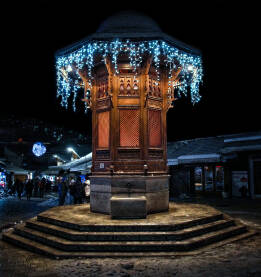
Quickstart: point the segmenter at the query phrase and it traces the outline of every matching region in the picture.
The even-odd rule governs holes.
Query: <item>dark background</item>
[[[56,97],[56,83],[54,52],[59,49],[75,42],[96,31],[102,21],[111,15],[122,10],[134,10],[142,12],[153,18],[159,25],[163,31],[202,51],[204,67],[204,82],[200,90],[202,97],[201,101],[193,107],[181,100],[175,101],[175,108],[168,112],[168,139],[172,140],[260,130],[260,104],[258,97],[260,88],[252,86],[260,81],[254,77],[258,54],[254,49],[256,47],[255,40],[260,32],[256,32],[258,18],[255,13],[258,9],[250,1],[241,5],[238,1],[227,3],[229,1],[158,1],[154,2],[128,1],[113,4],[111,1],[106,4],[100,1],[36,1],[27,3],[11,2],[1,8],[2,66],[1,115],[15,114],[16,117],[23,116],[39,118],[49,122],[75,129],[86,134],[90,134],[91,114],[73,113],[71,109],[67,111],[61,108]]]

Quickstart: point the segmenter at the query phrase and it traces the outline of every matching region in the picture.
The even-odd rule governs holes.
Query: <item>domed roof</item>
[[[128,39],[137,41],[160,40],[164,41],[177,48],[183,51],[194,54],[200,55],[200,51],[192,47],[161,31],[161,30],[157,23],[150,17],[138,12],[134,11],[123,11],[107,18],[100,26],[96,32],[92,34],[78,42],[57,51],[56,56],[64,55],[65,54],[71,52],[80,47],[84,44],[93,41],[111,41],[117,39]]]
[[[139,33],[156,32],[161,32],[161,30],[157,23],[151,18],[141,13],[139,13],[135,11],[123,11],[121,12],[116,14],[108,18],[101,24],[96,33],[130,33],[135,32]]]

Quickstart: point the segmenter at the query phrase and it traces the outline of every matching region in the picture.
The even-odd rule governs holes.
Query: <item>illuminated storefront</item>
[[[204,192],[202,191],[209,192],[214,192],[223,191],[224,189],[224,170],[223,166],[217,165],[218,166],[213,165],[215,166],[203,166],[199,167],[199,166],[195,167],[194,171],[195,177],[195,191],[199,191]]]
[[[2,172],[0,172],[0,188],[5,188],[6,186],[6,180],[7,182],[6,178],[6,176],[7,178],[6,173]]]
[[[254,198],[261,197],[261,132],[254,133],[227,135],[215,137],[201,138],[184,141],[172,142],[168,143],[168,163],[171,176],[170,184],[172,195],[187,194],[187,195],[204,194],[206,195],[211,194],[223,195],[223,197],[249,197]]]

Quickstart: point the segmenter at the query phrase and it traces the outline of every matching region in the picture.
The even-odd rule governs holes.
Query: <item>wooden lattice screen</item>
[[[161,111],[159,110],[149,110],[148,113],[148,128],[149,142],[149,146],[152,147],[159,147],[162,145],[161,130]]]
[[[105,111],[107,112],[102,112],[98,113],[98,148],[108,148],[109,146],[109,129],[110,125],[109,116],[109,111]]]
[[[140,114],[139,110],[135,109],[121,109],[120,112],[120,146],[125,147],[137,147],[139,146],[140,126]]]

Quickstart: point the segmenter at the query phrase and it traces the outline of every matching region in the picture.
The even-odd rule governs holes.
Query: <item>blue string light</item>
[[[92,71],[94,64],[94,59],[95,55],[100,54],[103,58],[103,62],[109,54],[110,54],[116,75],[119,73],[118,66],[118,57],[120,53],[127,53],[132,68],[137,74],[137,70],[141,65],[144,54],[150,54],[157,73],[158,82],[160,79],[159,68],[163,61],[163,63],[169,71],[168,77],[171,81],[173,69],[177,69],[177,65],[182,68],[180,74],[180,80],[178,90],[186,96],[189,88],[190,88],[191,98],[192,103],[194,104],[199,101],[201,97],[199,94],[199,86],[202,81],[203,75],[202,60],[200,56],[192,55],[167,44],[166,42],[157,40],[135,42],[127,40],[122,42],[118,39],[110,42],[99,41],[86,43],[81,48],[76,50],[71,53],[56,58],[57,86],[57,97],[61,96],[61,105],[66,108],[68,108],[68,98],[73,94],[73,110],[76,111],[76,98],[81,86],[79,85],[81,78],[77,72],[73,73],[72,68],[75,66],[80,69],[86,66],[89,79],[89,85],[91,90]],[[169,82],[169,88],[174,85],[170,80]],[[87,107],[85,107],[85,111],[87,111]]]

